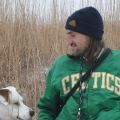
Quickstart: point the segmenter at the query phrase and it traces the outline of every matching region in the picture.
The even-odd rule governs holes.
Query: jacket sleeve
[[[59,100],[60,102],[59,95],[59,91],[57,91],[54,87],[52,83],[52,78],[53,80],[52,75],[53,75],[52,68],[49,72],[47,79],[46,85],[46,89],[45,92],[40,99],[37,106],[38,106],[39,110],[40,108],[39,116],[38,120],[55,120],[55,119],[57,116],[59,112]]]

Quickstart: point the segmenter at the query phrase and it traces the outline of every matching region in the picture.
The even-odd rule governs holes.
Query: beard
[[[89,48],[89,44],[84,50],[79,50],[81,49],[77,48],[76,51],[72,53],[72,56],[77,57],[81,56],[82,55],[86,56],[87,58],[87,53]]]
[[[87,51],[88,47],[83,51],[81,51],[81,50],[77,48],[75,52],[74,52],[70,55],[71,54],[67,54],[68,58],[75,60],[79,59],[81,56],[81,55],[85,55],[83,54]]]
[[[72,55],[75,57],[79,56],[83,54],[83,50],[82,52],[81,50],[77,48],[75,52],[72,52]]]
[[[90,45],[86,46],[87,47],[83,50],[79,50],[81,49],[77,48],[76,51],[73,51],[72,54],[67,54],[68,58],[75,60],[79,59],[81,56],[82,55],[86,57],[88,56],[89,46]]]

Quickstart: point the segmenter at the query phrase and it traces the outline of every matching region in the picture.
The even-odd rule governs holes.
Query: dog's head
[[[23,103],[23,98],[20,96],[15,87],[11,86],[8,87],[0,89],[0,119],[3,120],[7,120],[11,119],[16,120],[28,120],[32,118],[34,114],[34,111],[28,107]]]

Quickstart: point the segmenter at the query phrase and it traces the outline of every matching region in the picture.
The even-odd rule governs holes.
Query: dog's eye
[[[19,102],[17,102],[13,104],[18,105],[19,105]]]

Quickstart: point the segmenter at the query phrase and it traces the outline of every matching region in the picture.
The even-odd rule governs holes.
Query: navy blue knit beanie
[[[69,18],[68,16],[68,20],[67,20],[65,28],[73,31],[81,33],[87,35],[91,37],[97,38],[98,40],[102,40],[102,36],[104,32],[104,27],[102,18],[100,14],[97,10],[98,9],[96,9],[92,7],[88,7],[75,11]]]

